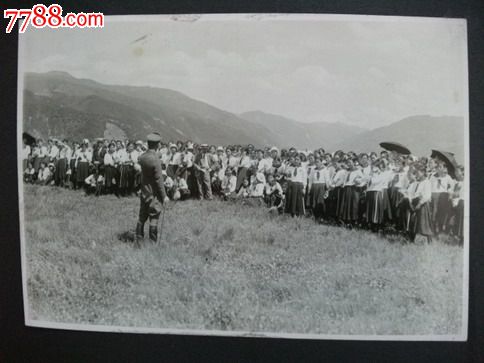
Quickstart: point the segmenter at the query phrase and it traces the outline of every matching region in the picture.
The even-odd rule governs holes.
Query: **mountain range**
[[[45,73],[26,73],[23,96],[24,116],[24,130],[36,137],[55,137],[73,139],[104,137],[143,139],[149,132],[160,131],[164,140],[189,140],[219,145],[251,143],[258,146],[273,145],[280,147],[294,146],[301,149],[313,149],[321,146],[330,151],[338,149],[360,151],[378,150],[379,141],[397,141],[406,145],[417,154],[428,155],[430,146],[454,152],[457,158],[463,154],[463,118],[453,117],[414,116],[378,129],[370,130],[342,123],[329,123],[325,122],[307,123],[260,111],[251,111],[237,115],[192,98],[179,92],[165,88],[107,85],[92,80],[76,78],[65,72],[52,71]]]

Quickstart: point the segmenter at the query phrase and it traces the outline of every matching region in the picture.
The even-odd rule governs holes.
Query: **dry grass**
[[[86,197],[80,192],[45,187],[25,186],[25,206],[28,290],[31,318],[58,322],[145,327],[233,330],[273,332],[340,334],[459,334],[461,327],[462,274],[463,254],[462,248],[438,242],[428,245],[419,242],[413,245],[403,244],[399,238],[388,240],[371,233],[318,225],[309,219],[293,219],[282,216],[270,216],[264,209],[217,201],[208,202],[188,201],[175,204],[166,213],[161,245],[154,246],[146,242],[142,249],[136,250],[129,241],[136,221],[138,202],[136,198],[118,199],[114,196]]]

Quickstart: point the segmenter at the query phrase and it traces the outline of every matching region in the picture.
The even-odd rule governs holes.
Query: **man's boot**
[[[156,244],[157,243],[157,239],[158,231],[157,226],[151,226],[150,224],[149,229],[149,237],[151,242]]]
[[[140,244],[144,237],[144,224],[138,221],[136,226],[135,239],[135,247],[138,248],[140,247]]]

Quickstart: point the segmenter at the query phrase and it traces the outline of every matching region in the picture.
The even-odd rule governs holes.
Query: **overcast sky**
[[[176,21],[153,17],[132,19],[111,17],[107,20],[104,29],[35,29],[31,27],[20,37],[24,51],[22,62],[26,71],[43,72],[53,70],[67,71],[76,77],[92,79],[106,84],[135,85],[147,85],[177,90],[191,97],[235,113],[257,110],[278,114],[304,122],[326,121],[350,123],[369,128],[379,127],[416,114],[447,115],[465,116],[466,110],[466,46],[465,23],[460,20],[393,18],[382,18],[354,17],[344,20],[338,17],[313,18],[309,21],[302,21],[300,17],[292,20],[280,16],[270,18],[247,20],[229,20],[202,18],[196,21]]]

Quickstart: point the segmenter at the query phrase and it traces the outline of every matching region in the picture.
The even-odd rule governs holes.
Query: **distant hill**
[[[252,143],[258,145],[269,145],[273,143],[272,132],[263,126],[249,122],[235,115],[189,97],[181,93],[166,89],[147,87],[119,86],[105,85],[91,80],[75,78],[64,72],[49,72],[47,73],[27,73],[25,77],[24,100],[24,129],[37,137],[93,138],[108,135],[113,130],[118,134],[123,133],[131,138],[144,138],[150,131],[160,131],[165,140],[189,140],[218,144]]]
[[[409,148],[413,154],[420,156],[426,156],[430,155],[431,149],[436,149],[453,152],[458,162],[464,163],[464,119],[461,117],[456,117],[448,116],[436,117],[425,115],[419,115],[406,118],[387,126],[368,131],[348,139],[342,140],[335,144],[335,148],[346,150],[352,150],[356,152],[381,150],[379,143],[383,141],[393,141],[401,143]]]
[[[458,161],[463,161],[464,146],[463,118],[451,117],[413,116],[385,127],[372,130],[367,130],[341,123],[303,123],[277,115],[256,111],[236,115],[191,98],[179,92],[163,88],[105,85],[88,79],[78,79],[65,72],[49,72],[45,73],[27,73],[25,77],[24,98],[24,130],[36,137],[55,137],[73,139],[104,137],[128,137],[134,139],[143,139],[149,132],[160,131],[164,140],[192,140],[198,143],[204,142],[219,145],[252,143],[259,146],[274,145],[281,147],[294,146],[303,149],[322,147],[330,151],[338,149],[358,151],[380,150],[378,143],[385,141],[395,141],[405,144],[417,155],[428,155],[433,148],[454,152]]]
[[[294,146],[301,149],[313,149],[321,147],[331,150],[336,140],[346,139],[357,135],[367,130],[358,127],[340,123],[328,123],[324,122],[308,123],[299,122],[279,115],[271,114],[259,111],[250,111],[239,115],[241,118],[266,127],[272,131],[275,140],[275,144],[287,146]]]

